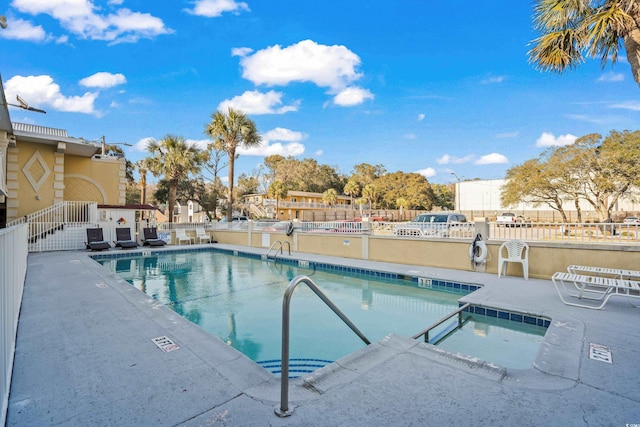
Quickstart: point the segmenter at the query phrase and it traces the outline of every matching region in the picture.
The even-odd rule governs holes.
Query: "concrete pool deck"
[[[553,319],[532,369],[507,369],[445,352],[415,340],[392,335],[313,373],[290,382],[289,401],[295,412],[289,418],[277,418],[273,409],[280,405],[280,380],[230,347],[143,294],[89,258],[87,252],[30,253],[19,324],[6,426],[110,426],[335,426],[420,425],[621,426],[640,423],[640,310],[623,298],[612,298],[602,311],[566,306],[560,301],[550,281],[509,276],[500,279],[490,274],[335,258],[296,253],[291,257],[338,264],[484,285],[483,289],[463,298],[475,304],[544,316]],[[590,343],[606,346],[611,350],[612,364],[589,357]],[[164,353],[151,339],[166,336],[180,348]],[[259,253],[266,250],[215,244],[219,248]],[[186,249],[182,247],[169,247],[162,250]]]

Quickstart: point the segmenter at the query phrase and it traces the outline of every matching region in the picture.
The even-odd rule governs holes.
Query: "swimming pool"
[[[349,318],[372,343],[392,333],[411,336],[460,307],[458,298],[478,288],[473,285],[403,277],[390,274],[305,262],[264,261],[259,257],[214,250],[164,252],[97,255],[95,259],[140,290],[274,372],[278,372],[281,354],[282,297],[289,282],[298,275],[308,275]],[[445,335],[456,321],[455,317],[431,333],[431,342],[443,338],[437,346],[451,352],[464,354],[511,368],[529,368],[533,362],[548,325],[541,319],[520,317],[519,322],[510,317],[514,314],[481,307],[472,307],[463,315],[466,320],[462,328],[449,335]],[[291,301],[291,372],[309,372],[364,347],[364,343],[306,286],[298,286]]]

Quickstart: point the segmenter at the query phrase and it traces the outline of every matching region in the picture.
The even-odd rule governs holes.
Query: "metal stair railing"
[[[458,308],[458,309],[452,312],[420,332],[412,336],[413,339],[418,339],[419,337],[424,335],[424,342],[429,343],[429,332],[436,327],[440,325],[449,319],[458,314],[458,329],[463,325],[462,314],[463,311],[470,306],[470,303],[466,303]]]
[[[290,406],[288,400],[289,374],[289,369],[290,305],[291,298],[295,289],[300,283],[304,283],[355,333],[367,345],[371,344],[369,340],[347,317],[319,288],[309,277],[302,275],[294,278],[289,284],[285,291],[283,299],[282,318],[282,353],[281,357],[282,361],[281,378],[281,404],[273,409],[275,413],[278,417],[287,417],[293,414],[294,410],[293,406]]]
[[[284,242],[278,240],[273,243],[269,249],[266,254],[266,259],[268,262],[270,252],[274,249],[275,249],[274,258],[273,258],[275,262],[277,259],[278,250],[282,255],[283,253],[283,247],[285,242],[288,248],[288,255],[291,255],[291,251],[290,244],[288,241]]]

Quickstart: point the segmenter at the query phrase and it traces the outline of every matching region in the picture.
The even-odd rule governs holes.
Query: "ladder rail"
[[[413,339],[418,339],[419,337],[424,335],[424,341],[428,343],[429,341],[429,332],[436,327],[440,325],[449,319],[458,314],[458,327],[462,326],[463,322],[462,317],[462,312],[472,304],[466,303],[458,308],[458,309],[450,313],[428,327],[424,329],[418,333],[412,336]]]
[[[282,362],[281,377],[281,404],[273,409],[278,417],[286,417],[293,414],[294,408],[289,406],[288,399],[289,375],[289,349],[290,327],[290,305],[293,292],[298,285],[302,283],[306,284],[355,334],[368,346],[370,341],[351,321],[319,288],[308,276],[300,275],[291,280],[284,294],[282,312],[282,353],[281,358]]]
[[[287,241],[283,242],[279,240],[277,240],[273,242],[266,254],[266,259],[268,260],[269,259],[269,255],[274,248],[275,250],[274,257],[274,261],[277,261],[277,256],[279,250],[282,255],[283,253],[283,248],[285,243],[286,243],[288,251],[288,255],[291,255],[291,250],[290,243]]]

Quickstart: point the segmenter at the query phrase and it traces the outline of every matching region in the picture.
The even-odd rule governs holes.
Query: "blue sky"
[[[527,52],[536,34],[531,24],[532,2],[507,0],[437,2],[421,0],[353,0],[310,2],[287,0],[189,0],[158,1],[104,0],[11,0],[0,13],[7,16],[8,28],[0,30],[1,72],[8,103],[19,95],[32,106],[46,110],[47,115],[11,108],[12,120],[68,130],[69,135],[97,141],[104,134],[107,143],[129,142],[133,147],[122,147],[132,162],[147,156],[144,147],[148,139],[174,134],[205,147],[208,141],[203,131],[213,112],[228,105],[246,111],[264,138],[261,148],[242,152],[236,163],[236,175],[252,173],[270,153],[315,159],[349,175],[356,163],[383,164],[388,171],[419,172],[435,183],[449,183],[459,179],[499,179],[511,167],[538,156],[546,147],[571,143],[578,137],[591,133],[607,134],[612,130],[637,130],[640,122],[640,90],[634,82],[622,48],[622,61],[602,69],[598,60],[588,60],[581,67],[561,75],[538,72],[528,61]]]

